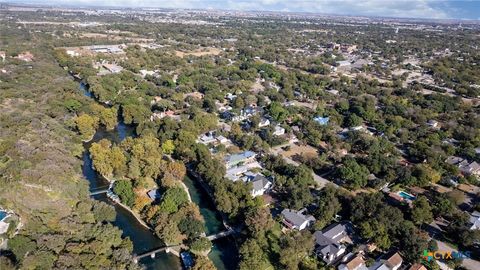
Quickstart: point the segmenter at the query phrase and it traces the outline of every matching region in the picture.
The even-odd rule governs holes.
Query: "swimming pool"
[[[403,191],[399,191],[401,192],[398,192],[398,196],[399,194],[403,199],[412,201],[415,200],[416,197],[413,195]]]
[[[0,221],[1,221],[9,214],[7,212],[3,211],[0,210]]]

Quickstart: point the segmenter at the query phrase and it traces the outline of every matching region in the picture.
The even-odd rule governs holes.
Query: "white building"
[[[283,218],[283,224],[287,226],[287,227],[291,229],[302,230],[308,227],[314,223],[315,222],[315,218],[313,216],[309,215],[305,215],[306,209],[302,209],[298,211],[293,210],[289,209],[284,209],[281,213],[281,214]]]
[[[265,127],[270,125],[270,120],[265,118],[262,118],[259,123],[258,126],[258,127],[262,128],[260,127]]]
[[[282,127],[278,125],[276,126],[275,127],[275,131],[274,129],[273,135],[280,136],[285,134],[285,128]]]
[[[471,215],[470,213],[469,223],[470,227],[468,228],[471,230],[479,230],[480,228],[480,212],[476,211],[474,211]]]
[[[251,193],[251,194],[253,197],[260,196],[264,194],[271,188],[272,184],[266,177],[260,174],[257,174],[251,181],[251,182],[253,186]]]

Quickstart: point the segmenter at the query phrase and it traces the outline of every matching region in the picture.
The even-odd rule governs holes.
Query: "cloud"
[[[444,0],[76,0],[71,4],[82,5],[108,6],[147,7],[184,8],[208,8],[242,10],[258,10],[307,12],[312,12],[328,14],[350,15],[373,16],[400,17],[431,18],[450,18],[454,12],[449,6],[450,1]],[[27,2],[60,4],[65,2],[61,0],[9,0]]]

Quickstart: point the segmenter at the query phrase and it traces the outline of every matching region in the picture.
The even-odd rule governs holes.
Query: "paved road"
[[[442,231],[440,227],[437,223],[439,223],[439,221],[434,221],[430,224],[431,228],[432,229],[427,229],[427,231],[432,238],[436,241],[438,246],[438,250],[447,251],[458,251],[446,243],[439,240],[438,239],[438,234]],[[475,260],[466,258],[462,261],[462,266],[470,270],[476,270],[480,269],[480,261]],[[443,270],[447,270],[449,269],[445,264],[439,263],[439,265]]]
[[[312,175],[314,180],[320,188],[321,188],[325,187],[328,183],[336,187],[340,187],[338,185],[316,174],[312,171]],[[280,145],[282,146],[277,146],[270,149],[270,153],[274,155],[279,155],[282,147],[287,146],[285,145]],[[295,166],[299,166],[301,164],[297,162],[286,156],[282,155],[281,155],[284,160],[289,164],[291,164]]]

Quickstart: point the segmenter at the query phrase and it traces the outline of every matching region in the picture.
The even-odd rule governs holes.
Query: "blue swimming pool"
[[[414,195],[407,193],[403,191],[399,191],[401,192],[398,192],[398,196],[399,194],[403,199],[412,201],[415,200],[416,197]]]
[[[2,221],[8,214],[8,213],[4,211],[0,211],[0,221]]]

